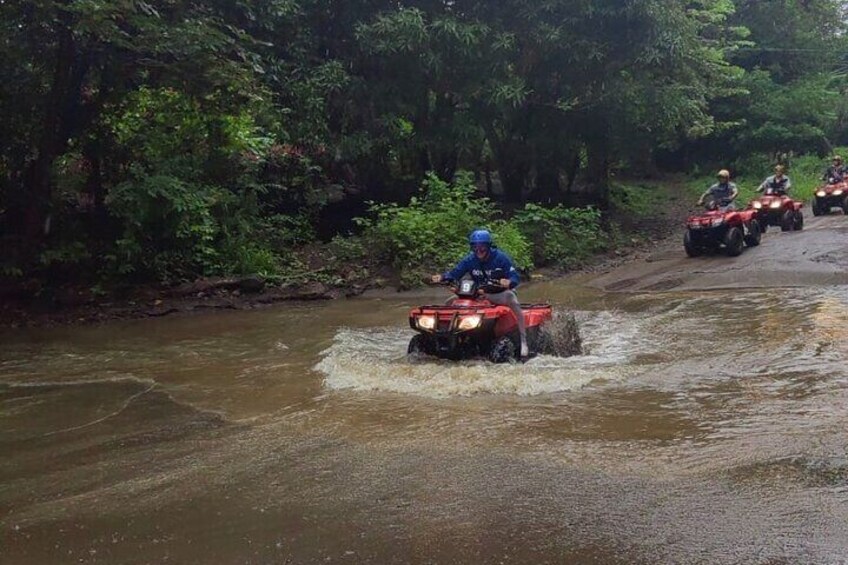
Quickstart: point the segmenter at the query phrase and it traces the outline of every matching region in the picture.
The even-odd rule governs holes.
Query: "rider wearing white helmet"
[[[704,205],[708,198],[721,206],[730,206],[734,200],[738,197],[739,192],[735,183],[730,182],[730,171],[723,169],[717,173],[718,182],[713,185],[699,198],[698,205]]]

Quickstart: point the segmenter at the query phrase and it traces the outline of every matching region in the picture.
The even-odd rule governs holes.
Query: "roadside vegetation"
[[[0,291],[33,296],[59,286],[74,285],[102,294],[137,285],[174,286],[203,277],[257,276],[273,285],[321,284],[362,288],[377,278],[394,277],[401,286],[415,285],[423,273],[444,269],[466,251],[465,237],[472,228],[487,227],[524,270],[545,266],[572,269],[595,254],[619,248],[638,224],[621,218],[649,218],[667,199],[663,174],[688,175],[702,191],[716,168],[733,165],[745,198],[776,161],[788,155],[796,195],[808,199],[833,145],[848,143],[844,53],[848,52],[848,30],[843,3],[833,0],[760,2],[752,0],[604,2],[502,0],[491,2],[264,0],[256,2],[42,0],[0,3]]]

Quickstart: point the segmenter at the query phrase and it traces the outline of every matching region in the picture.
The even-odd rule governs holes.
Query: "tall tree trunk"
[[[506,203],[513,204],[522,204],[524,201],[524,190],[527,176],[529,172],[529,167],[519,159],[515,157],[513,151],[505,151],[497,157],[497,165],[504,192],[504,199]]]
[[[518,147],[518,143],[509,138],[501,139],[492,123],[484,125],[497,170],[504,195],[504,201],[513,204],[521,204],[524,200],[525,181],[529,170],[529,165],[520,157],[526,152],[524,148]]]
[[[493,152],[496,166],[504,193],[504,201],[511,204],[521,204],[524,200],[524,191],[526,179],[529,172],[529,166],[521,157],[523,150],[518,148],[516,143],[509,141],[503,142],[490,132],[490,142]]]
[[[560,189],[560,172],[555,155],[543,155],[538,161],[536,172],[536,177],[535,188],[533,195],[537,201],[551,203],[560,203],[562,199],[562,195]]]
[[[62,121],[67,119],[68,104],[75,77],[76,48],[71,27],[70,15],[63,11],[59,18],[61,26],[58,32],[57,52],[50,93],[44,113],[41,135],[37,150],[37,158],[30,164],[25,181],[28,187],[30,196],[24,211],[24,232],[28,251],[33,252],[49,230],[49,207],[52,190],[51,171],[55,161],[67,143],[66,126]]]
[[[488,160],[484,166],[484,174],[485,178],[486,192],[487,196],[491,197],[493,190],[493,183],[491,175],[491,167]]]
[[[454,149],[440,155],[437,173],[439,177],[448,182],[452,181],[456,174],[458,167],[459,154],[458,150]]]
[[[570,160],[566,173],[568,181],[566,188],[566,200],[570,197],[580,169],[581,161],[581,154],[579,150],[574,152],[573,156]]]
[[[587,151],[588,155],[587,172],[588,180],[594,191],[594,196],[598,206],[602,210],[608,210],[610,203],[610,170],[609,147],[610,140],[604,123],[592,135],[587,138]]]

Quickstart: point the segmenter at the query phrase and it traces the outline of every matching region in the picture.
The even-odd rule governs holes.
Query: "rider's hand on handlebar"
[[[503,278],[498,281],[499,285],[506,289],[509,289],[511,285],[511,281],[507,278]]]

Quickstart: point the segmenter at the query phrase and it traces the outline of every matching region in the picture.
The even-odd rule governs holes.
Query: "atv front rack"
[[[418,307],[417,310],[429,310],[440,312],[440,311],[459,310],[475,310],[489,308],[497,305],[429,305]],[[550,309],[552,305],[538,303],[534,304],[519,304],[523,310],[538,309]]]

